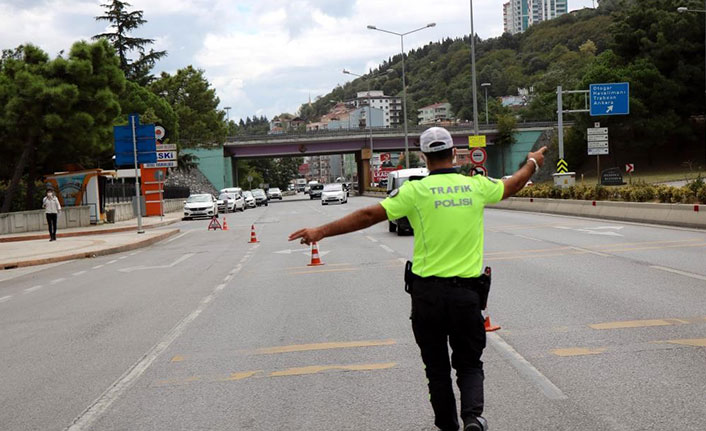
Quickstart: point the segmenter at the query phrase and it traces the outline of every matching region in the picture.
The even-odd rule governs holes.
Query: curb
[[[132,243],[119,246],[102,249],[89,252],[82,252],[47,258],[21,261],[0,263],[0,270],[39,265],[40,265],[78,259],[89,258],[124,252],[148,246],[180,233],[180,229],[171,230],[150,238]]]
[[[136,230],[136,226],[124,226],[124,227],[101,229],[97,229],[82,231],[60,233],[62,232],[57,232],[57,238],[64,238],[80,236],[95,235],[124,232],[134,230]],[[50,235],[46,234],[38,234],[34,235],[23,235],[4,237],[0,237],[0,243],[48,239]],[[176,223],[182,219],[174,219],[144,226],[143,229],[149,229],[167,226]]]

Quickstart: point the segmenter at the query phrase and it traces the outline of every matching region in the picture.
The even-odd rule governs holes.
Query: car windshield
[[[325,184],[323,191],[342,191],[342,184],[327,184],[326,186]]]
[[[235,194],[223,193],[219,195],[218,199],[221,200],[227,200],[225,199],[231,200],[235,200]]]
[[[276,193],[280,192],[280,189],[278,188],[271,188],[268,190],[272,193]]]
[[[204,202],[211,202],[212,199],[210,195],[193,195],[188,197],[187,202],[187,203]]]
[[[252,193],[255,196],[260,197],[264,196],[264,192],[262,190],[256,189],[257,190],[253,190]]]
[[[243,194],[245,198],[251,198],[253,197],[251,192],[249,191],[244,191]]]
[[[322,190],[324,187],[324,185],[320,184],[314,184],[310,186],[311,190]]]

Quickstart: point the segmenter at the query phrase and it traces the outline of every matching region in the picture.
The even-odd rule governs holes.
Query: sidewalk
[[[86,227],[59,229],[57,235],[58,239],[79,236],[135,231],[137,230],[137,219],[129,220],[108,224],[94,225]],[[165,226],[175,223],[181,220],[181,212],[174,212],[165,214],[162,221],[159,217],[142,217],[143,228],[147,229]],[[0,235],[0,243],[21,241],[42,240],[48,240],[49,236],[48,232],[42,231],[35,231],[31,232]]]
[[[29,240],[0,243],[0,270],[51,263],[118,253],[148,246],[177,234],[181,230],[175,229],[149,230],[142,234],[137,234],[135,229],[131,227],[129,232],[111,233],[105,228],[101,234],[79,234],[64,238],[59,237],[57,241],[50,242],[46,239]]]

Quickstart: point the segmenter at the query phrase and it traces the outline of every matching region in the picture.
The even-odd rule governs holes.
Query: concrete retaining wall
[[[115,209],[116,212],[115,217],[116,222],[128,220],[136,217],[132,202],[126,202],[128,203],[108,204],[107,203],[106,208],[111,209]],[[164,202],[164,210],[165,214],[184,210],[183,209],[183,201],[186,199],[166,199]]]
[[[576,216],[580,216],[627,221],[697,228],[706,228],[706,205],[623,202],[570,200],[555,199],[521,198],[511,198],[488,207],[492,208],[527,211]]]
[[[27,211],[7,213],[0,214],[0,234],[6,234],[36,231],[43,231],[47,230],[47,224],[44,210],[35,210],[33,211]],[[75,207],[62,208],[62,211],[58,218],[58,229],[90,226],[90,206],[81,206]]]

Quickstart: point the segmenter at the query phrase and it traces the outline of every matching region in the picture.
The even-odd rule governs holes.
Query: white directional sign
[[[606,146],[606,148],[588,148],[588,155],[607,155],[609,154],[609,150]]]
[[[608,128],[606,127],[596,127],[587,129],[588,135],[596,134],[603,134],[607,135],[608,133]]]
[[[587,128],[587,145],[588,155],[609,155],[609,142],[608,127],[599,127],[599,123],[596,123],[594,128]]]
[[[588,142],[599,141],[608,141],[608,134],[588,134],[587,136],[587,140]]]
[[[159,153],[159,151],[176,151],[177,149],[177,145],[175,144],[158,144],[156,145],[156,149]]]
[[[146,168],[170,168],[177,167],[179,163],[175,160],[172,161],[160,161],[156,163],[148,163],[144,164],[145,169]]]

